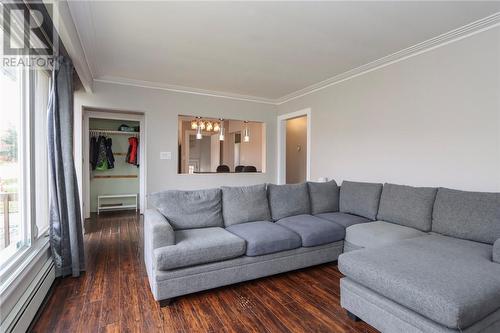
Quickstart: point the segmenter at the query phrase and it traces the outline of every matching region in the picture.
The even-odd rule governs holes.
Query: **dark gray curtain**
[[[52,77],[52,84],[48,106],[48,143],[49,177],[50,215],[50,243],[56,270],[56,276],[65,276],[70,274],[76,277],[84,270],[84,259],[83,238],[78,189],[73,154],[73,66],[69,59],[62,57],[58,57],[55,62]]]

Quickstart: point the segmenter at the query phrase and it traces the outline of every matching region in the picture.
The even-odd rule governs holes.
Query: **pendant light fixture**
[[[219,130],[219,139],[220,141],[224,141],[225,137],[225,130],[223,120],[221,117],[220,122],[220,126],[217,125],[218,123],[215,124],[219,127],[218,132]],[[214,130],[216,130],[214,126]]]
[[[197,140],[201,140],[202,138],[202,130],[201,126],[198,126],[196,132],[196,138]]]
[[[243,141],[246,142],[250,142],[250,135],[248,125],[248,121],[244,121],[244,134]]]

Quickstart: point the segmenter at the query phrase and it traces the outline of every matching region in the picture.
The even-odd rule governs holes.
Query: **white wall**
[[[467,190],[500,191],[500,28],[497,27],[346,81],[280,105],[278,113],[283,114],[311,107],[311,179],[315,181],[319,177],[334,178],[339,182],[345,179],[352,180],[400,183],[421,186],[444,186]]]
[[[128,111],[144,112],[146,121],[146,154],[147,158],[146,181],[146,193],[169,189],[192,189],[216,187],[223,185],[247,185],[275,181],[276,150],[275,143],[276,114],[277,110],[273,105],[183,93],[178,93],[155,89],[119,85],[95,82],[93,94],[86,93],[82,90],[75,93],[75,134],[82,133],[82,107]],[[269,166],[265,174],[220,174],[198,175],[182,175],[177,174],[178,142],[178,114],[198,115],[205,117],[262,121],[266,123],[267,135],[269,144],[267,148],[267,162]],[[82,160],[77,158],[76,167],[79,178],[79,187],[81,191]],[[76,135],[75,146],[75,156],[82,156],[81,142]],[[172,160],[159,160],[160,152],[172,152]]]

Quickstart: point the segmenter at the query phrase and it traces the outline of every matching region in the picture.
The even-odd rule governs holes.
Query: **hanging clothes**
[[[130,164],[132,164],[138,166],[138,138],[135,137],[131,137],[127,140],[129,141],[129,146],[126,158],[126,162]]]
[[[114,157],[112,150],[112,139],[110,138],[106,138],[105,141],[106,153],[107,159],[108,169],[113,169],[115,160]]]
[[[92,170],[95,170],[97,165],[98,153],[98,148],[97,141],[96,137],[92,136],[90,139],[89,148],[89,162],[91,166]]]
[[[101,171],[109,170],[108,169],[108,162],[106,144],[106,138],[103,136],[99,136],[97,140],[97,149],[98,151],[97,156],[98,154],[96,165],[96,170]]]

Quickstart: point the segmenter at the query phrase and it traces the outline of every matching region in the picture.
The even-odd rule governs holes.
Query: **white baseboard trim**
[[[55,268],[52,260],[48,259],[43,266],[12,310],[2,323],[0,328],[0,332],[13,333],[23,333],[27,331],[38,310],[42,304],[53,283],[55,280]]]

